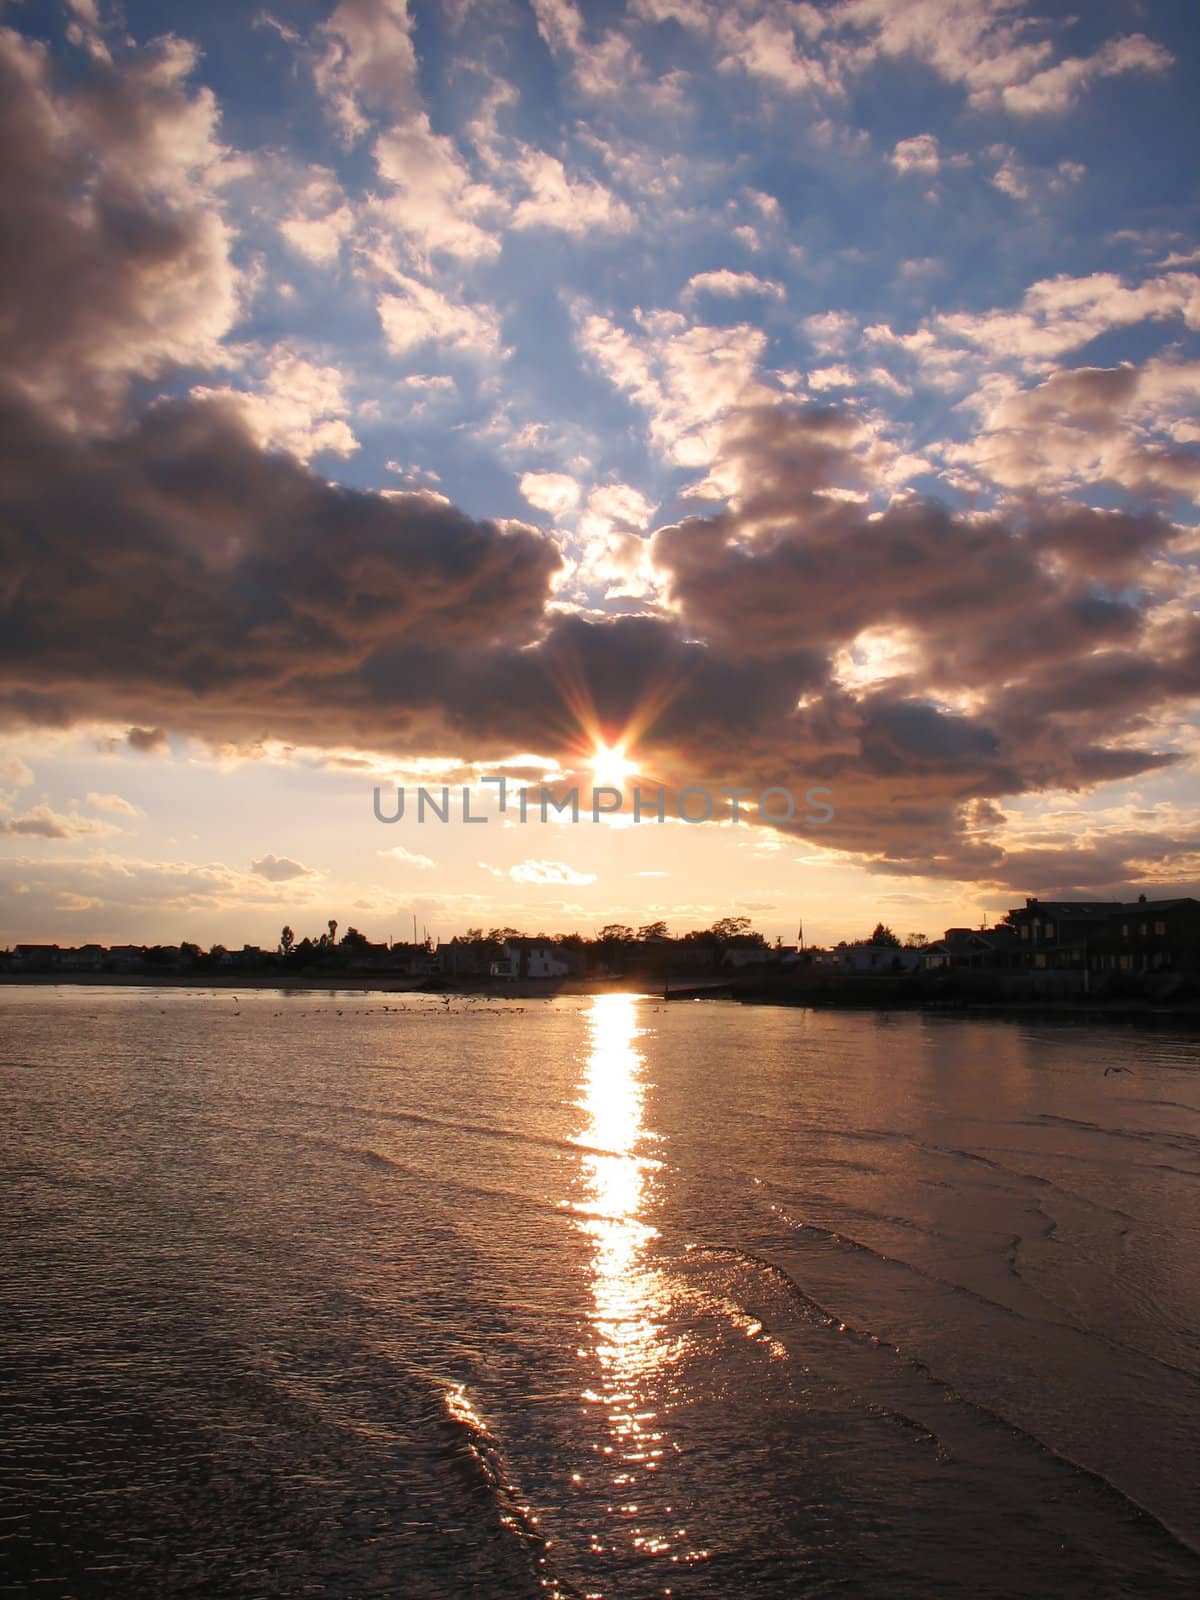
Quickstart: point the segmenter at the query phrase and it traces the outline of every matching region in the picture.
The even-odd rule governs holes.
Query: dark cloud
[[[403,744],[403,718],[389,729],[387,711],[403,712],[404,696],[376,696],[366,670],[384,652],[416,651],[411,705],[437,697],[421,683],[437,660],[535,636],[560,558],[553,543],[531,528],[476,522],[439,500],[419,495],[388,497],[332,487],[287,456],[266,454],[248,437],[237,415],[216,402],[163,402],[115,437],[90,438],[66,431],[10,393],[0,398],[0,709],[10,720],[53,721],[122,717],[139,725],[129,742],[146,749],[163,726],[233,738],[273,734],[320,745],[372,739],[395,749]]]

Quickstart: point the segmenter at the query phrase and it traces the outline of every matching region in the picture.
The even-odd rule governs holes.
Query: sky
[[[1026,897],[1200,894],[1197,745],[1200,452],[1200,13],[1192,1],[832,0],[828,3],[318,0],[212,6],[189,0],[0,0],[0,941],[263,943],[338,921],[379,940],[511,925],[533,934],[665,921],[677,932],[735,914],[785,942],[861,937],[881,918],[901,934],[990,921]],[[542,782],[583,792],[583,819],[515,817],[510,796]],[[415,817],[416,787],[467,786],[483,825]],[[632,787],[665,792],[667,821],[631,821]],[[717,796],[711,821],[680,821],[677,797],[691,787]],[[592,786],[618,780],[623,813],[589,821]],[[794,795],[795,815],[764,822],[753,799],[768,787]],[[721,790],[750,791],[735,820]]]

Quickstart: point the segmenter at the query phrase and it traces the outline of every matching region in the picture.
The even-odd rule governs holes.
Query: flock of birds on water
[[[421,1017],[459,1015],[487,1015],[508,1016],[525,1013],[528,1007],[511,1003],[500,1006],[482,1004],[483,997],[470,995],[461,997],[447,995],[441,997],[441,1005],[392,1006],[384,1003],[381,1008],[368,1007],[357,1010],[356,1015],[368,1014],[372,1012],[393,1014],[398,1017],[413,1016]],[[282,1018],[290,1012],[283,1010],[272,1012],[272,1018]],[[314,1013],[302,1012],[299,1016],[328,1015],[325,1009]],[[240,1007],[242,1003],[239,996],[231,996],[233,1005]],[[88,1013],[85,1020],[97,1020],[99,1013]],[[336,1015],[340,1018],[346,1014],[344,1008],[336,1008]],[[220,998],[219,991],[212,991],[209,998]],[[243,1013],[239,1009],[231,1013],[233,1017],[240,1017]],[[455,998],[462,1001],[456,1011],[453,1005]],[[166,1016],[167,1008],[160,1006],[159,1013]],[[664,1008],[657,1004],[652,1008],[656,1012]]]

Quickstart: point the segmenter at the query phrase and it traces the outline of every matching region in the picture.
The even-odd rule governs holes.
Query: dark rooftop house
[[[1200,902],[1190,897],[1173,897],[1150,901],[1144,893],[1133,901],[1044,901],[1030,897],[1024,907],[1008,911],[1007,921],[1020,939],[1024,966],[1042,969],[1072,969],[1121,972],[1191,972],[1200,967]]]

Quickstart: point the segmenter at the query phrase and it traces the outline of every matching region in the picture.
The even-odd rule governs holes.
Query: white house
[[[922,967],[922,954],[919,950],[865,941],[850,944],[841,944],[831,951],[825,953],[827,959],[821,964],[831,966],[841,973],[854,975],[869,974],[886,975],[912,972]]]
[[[506,941],[500,958],[492,964],[492,976],[506,979],[545,978],[565,977],[569,971],[568,965],[556,956],[552,945],[547,942],[523,939]]]

